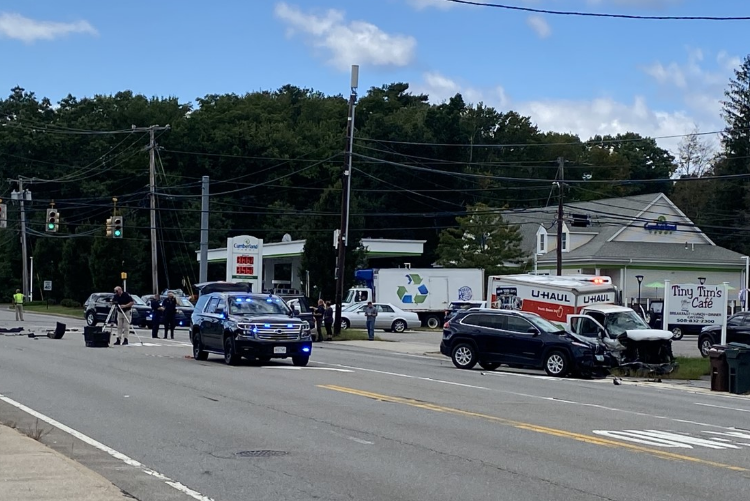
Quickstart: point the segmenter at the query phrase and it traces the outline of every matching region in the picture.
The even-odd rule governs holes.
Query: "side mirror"
[[[294,309],[290,311],[289,316],[292,317],[298,317],[299,315],[299,311],[295,309]]]
[[[534,327],[530,327],[527,331],[527,333],[530,333],[534,335],[534,336],[538,336],[540,333],[538,329]]]

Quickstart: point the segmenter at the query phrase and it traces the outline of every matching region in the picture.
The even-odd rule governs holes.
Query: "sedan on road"
[[[743,312],[728,317],[727,322],[727,343],[735,342],[746,344],[750,344],[750,312]],[[721,325],[711,325],[703,328],[698,338],[698,347],[703,357],[709,357],[709,351],[713,345],[721,343]]]
[[[411,326],[413,327],[421,325],[421,321],[416,313],[405,311],[390,303],[374,303],[378,313],[375,322],[375,328],[387,331],[399,332],[403,332]],[[343,309],[341,313],[341,325],[342,329],[355,328],[366,329],[366,318],[364,312],[367,303],[356,303]]]

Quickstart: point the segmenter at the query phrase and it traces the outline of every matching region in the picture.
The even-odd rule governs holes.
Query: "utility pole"
[[[200,255],[199,278],[199,282],[203,283],[207,281],[208,230],[209,228],[209,176],[202,176],[201,195],[201,211],[200,234]]]
[[[556,251],[557,263],[557,276],[562,276],[562,261],[563,239],[563,210],[564,196],[563,192],[564,188],[564,167],[565,161],[563,157],[558,157],[558,163],[559,171],[558,176],[559,198],[558,204],[557,225],[557,247]]]
[[[164,126],[153,125],[147,128],[149,132],[149,180],[150,202],[150,223],[151,255],[152,289],[155,294],[159,294],[158,283],[157,241],[156,222],[156,204],[155,181],[155,152],[156,148],[155,135],[155,131],[170,130],[170,125]],[[144,130],[133,127],[133,130]]]
[[[31,193],[24,189],[24,180],[22,176],[19,176],[17,181],[15,180],[10,181],[18,183],[18,191],[13,191],[11,195],[11,200],[18,200],[20,205],[21,244],[22,250],[22,292],[26,298],[31,299],[30,292],[30,280],[28,266],[28,255],[26,233],[25,200],[31,201]]]
[[[336,280],[335,301],[336,307],[334,317],[334,334],[339,335],[341,331],[341,314],[344,283],[346,248],[348,244],[349,214],[352,168],[352,156],[353,148],[355,107],[357,96],[359,65],[352,65],[351,72],[351,79],[347,126],[347,133],[346,154],[342,174],[341,220],[337,244],[338,254],[336,264]]]

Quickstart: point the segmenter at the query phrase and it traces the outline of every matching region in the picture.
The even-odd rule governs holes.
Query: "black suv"
[[[727,343],[735,342],[745,344],[750,344],[750,312],[741,312],[728,317],[727,322]],[[721,330],[722,326],[718,324],[703,327],[698,339],[698,346],[702,356],[707,358],[712,345],[721,343]]]
[[[571,373],[586,376],[605,376],[616,364],[610,353],[603,347],[568,332],[537,315],[519,311],[471,308],[467,310],[460,310],[445,324],[440,350],[443,355],[451,357],[455,367],[462,369],[472,369],[477,363],[486,370],[494,370],[502,364],[517,367],[544,369],[549,376],[563,377]]]
[[[84,303],[84,315],[87,325],[94,326],[98,323],[104,323],[108,317],[112,304],[112,299],[115,293],[92,293]],[[150,312],[150,307],[138,296],[131,295],[134,301],[134,305],[131,311],[131,322],[134,327],[142,327],[146,325],[146,317]],[[116,322],[117,317],[113,314],[110,321]]]
[[[236,292],[215,292],[199,296],[192,318],[191,340],[193,345],[193,352],[195,360],[206,360],[209,353],[221,354],[228,365],[236,365],[242,357],[266,362],[274,358],[292,358],[294,366],[306,366],[312,351],[312,342],[309,323],[296,317],[283,300],[277,296]]]

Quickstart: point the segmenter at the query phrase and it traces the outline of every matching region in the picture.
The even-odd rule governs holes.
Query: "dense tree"
[[[505,222],[499,209],[492,209],[483,203],[467,207],[466,216],[456,216],[457,228],[448,228],[441,233],[437,251],[439,257],[437,264],[450,267],[483,268],[488,274],[502,274],[518,270],[527,257],[520,248],[521,238],[519,227]]]

